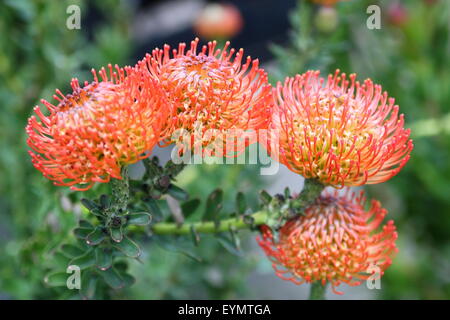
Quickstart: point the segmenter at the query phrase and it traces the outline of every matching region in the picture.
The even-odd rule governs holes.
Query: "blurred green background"
[[[367,192],[382,202],[398,225],[400,253],[382,279],[383,290],[374,294],[363,287],[340,298],[421,299],[450,299],[450,5],[450,1],[380,1],[352,0],[339,3],[332,9],[313,5],[305,1],[286,1],[285,18],[274,18],[273,25],[288,27],[264,40],[253,31],[258,29],[258,10],[263,10],[263,4],[251,6],[257,0],[247,0],[245,5],[238,1],[233,2],[243,12],[244,28],[233,40],[246,49],[246,40],[252,56],[261,56],[261,61],[268,71],[272,82],[311,69],[331,72],[338,68],[346,72],[356,72],[359,79],[370,77],[392,96],[406,116],[407,127],[411,128],[415,146],[409,162],[400,174],[385,184],[367,186]],[[43,281],[55,248],[69,237],[82,211],[76,199],[82,197],[64,188],[56,188],[32,167],[27,151],[24,127],[33,107],[43,98],[50,100],[55,88],[68,92],[70,79],[91,80],[89,70],[113,63],[121,65],[134,64],[142,50],[151,51],[154,43],[180,41],[189,41],[195,36],[191,26],[206,1],[87,1],[1,0],[0,6],[0,299],[16,299],[65,298],[64,294],[46,286]],[[256,246],[251,233],[243,232],[241,257],[229,253],[216,240],[205,237],[197,248],[188,248],[190,254],[179,254],[162,249],[150,241],[144,243],[143,263],[131,264],[131,271],[138,281],[129,289],[113,293],[110,298],[145,299],[214,298],[264,298],[275,280],[268,263]],[[219,186],[223,188],[227,197],[233,199],[237,191],[244,191],[250,199],[251,206],[257,207],[256,194],[261,189],[277,190],[274,185],[283,185],[286,176],[263,178],[255,165],[215,166],[190,166],[179,176],[178,183],[200,199]],[[177,19],[169,14],[178,6],[187,6],[189,2],[192,8],[182,26],[146,32],[146,23],[161,14],[163,19]],[[82,15],[80,31],[66,28],[67,7],[73,4],[79,5]],[[366,25],[368,6],[376,4],[381,8],[381,29],[371,30]],[[271,298],[303,298],[292,293],[305,288],[290,285],[286,291],[281,286]],[[93,196],[101,192],[98,187],[88,192]],[[267,5],[277,6],[277,1],[262,1]],[[188,257],[191,253],[200,258],[200,262]]]

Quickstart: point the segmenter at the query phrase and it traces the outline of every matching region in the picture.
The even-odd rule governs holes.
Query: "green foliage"
[[[136,283],[128,290],[128,296],[141,296],[152,299],[211,298],[222,299],[242,296],[252,288],[247,288],[243,280],[256,264],[256,260],[247,253],[243,259],[243,254],[248,250],[250,233],[244,232],[236,232],[232,230],[216,235],[199,234],[194,230],[189,234],[179,237],[154,235],[143,249],[142,263],[132,263],[130,267],[137,279]],[[204,215],[208,214],[213,220],[218,212],[210,209],[222,206],[220,218],[231,217],[237,215],[235,197],[240,192],[247,195],[257,194],[256,188],[262,186],[263,182],[258,174],[259,166],[232,165],[228,166],[212,165],[197,165],[186,167],[176,178],[177,184],[180,188],[187,190],[191,196],[189,200],[180,202],[181,212],[185,222],[201,220]],[[164,199],[152,200],[158,207],[160,214],[159,219],[154,215],[154,221],[176,222],[175,218]],[[250,196],[244,201],[247,203],[244,212],[258,209],[257,198]],[[216,189],[219,181],[221,182],[221,189]],[[159,288],[149,292],[148,288]]]

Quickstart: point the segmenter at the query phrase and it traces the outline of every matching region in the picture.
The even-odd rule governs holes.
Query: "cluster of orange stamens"
[[[205,146],[213,142],[217,137],[215,133],[220,135],[228,130],[239,129],[245,131],[262,129],[267,128],[269,120],[271,101],[271,88],[267,80],[267,73],[259,67],[259,62],[248,57],[243,62],[244,56],[243,48],[236,52],[233,48],[228,50],[229,42],[226,43],[223,49],[217,49],[215,41],[209,43],[198,50],[198,39],[194,39],[187,51],[185,43],[181,43],[178,48],[173,50],[167,45],[162,49],[156,49],[143,60],[139,64],[141,68],[147,70],[163,87],[173,106],[172,125],[165,132],[162,145],[173,142],[174,130],[183,130],[192,134],[197,133],[198,138],[196,143]],[[210,134],[204,134],[209,130]]]
[[[372,200],[370,210],[364,210],[365,200],[362,193],[358,194],[347,192],[341,195],[337,191],[330,193],[324,193],[306,210],[304,215],[300,215],[287,222],[279,231],[277,241],[273,236],[272,230],[267,226],[261,226],[262,238],[258,238],[259,244],[272,262],[277,275],[283,279],[292,281],[297,284],[319,282],[323,284],[327,282],[331,283],[334,292],[338,293],[335,288],[343,282],[354,287],[370,277],[374,279],[381,277],[385,269],[390,265],[397,250],[395,243],[397,235],[393,221],[389,221],[383,227],[379,228],[387,212],[381,206],[379,202]]]
[[[38,105],[33,109],[40,121],[34,116],[30,117],[26,129],[28,136],[28,145],[33,149],[30,153],[34,166],[57,185],[70,186],[75,190],[87,190],[96,182],[108,182],[111,177],[121,180],[121,166],[139,161],[149,155],[146,151],[151,150],[158,141],[163,122],[167,116],[168,105],[165,98],[156,82],[139,71],[132,68],[122,68],[109,66],[109,76],[105,69],[99,70],[100,79],[93,69],[94,81],[81,86],[76,78],[71,81],[72,93],[64,96],[58,89],[54,98],[58,103],[55,105],[45,100],[41,101],[50,113],[46,116]]]
[[[274,90],[274,115],[272,123],[272,144],[278,147],[279,154],[275,153],[281,162],[291,170],[307,178],[315,178],[324,184],[337,187],[381,183],[396,175],[407,162],[413,145],[409,138],[410,130],[404,128],[403,114],[399,115],[399,108],[381,87],[368,79],[361,84],[357,81],[355,73],[349,76],[338,71],[333,75],[329,75],[327,80],[323,79],[318,71],[309,71],[294,78],[286,78],[283,86],[280,82]]]

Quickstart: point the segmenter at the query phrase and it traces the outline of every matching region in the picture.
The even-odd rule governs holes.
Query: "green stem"
[[[191,234],[193,228],[197,233],[216,233],[228,231],[232,228],[236,230],[249,228],[251,226],[257,226],[268,223],[270,216],[269,212],[262,210],[245,217],[247,220],[251,220],[251,223],[244,220],[244,217],[229,218],[218,222],[212,221],[203,221],[181,224],[162,222],[154,224],[151,228],[154,234],[166,235],[170,234],[181,235]],[[320,194],[324,188],[322,184],[315,180],[310,179],[306,179],[304,187],[299,197],[295,201],[296,214],[301,214],[307,206],[309,206]],[[287,220],[290,217],[286,217]]]
[[[170,234],[183,235],[191,233],[193,228],[196,232],[203,233],[216,233],[228,231],[232,228],[236,230],[249,228],[251,225],[255,226],[260,225],[265,223],[268,217],[267,211],[260,211],[248,216],[244,217],[243,216],[222,220],[218,223],[212,221],[204,222],[200,221],[200,222],[187,223],[180,225],[173,223],[167,223],[163,222],[154,224],[151,231],[155,234],[165,235]]]
[[[310,291],[309,300],[325,300],[325,296],[327,283],[326,282],[323,286],[321,281],[316,281],[311,284]]]
[[[304,183],[304,187],[299,195],[295,201],[295,208],[298,213],[303,213],[305,209],[313,203],[321,193],[325,187],[325,186],[318,181],[314,179],[305,179]]]
[[[121,175],[123,179],[111,179],[112,199],[112,206],[116,211],[120,211],[125,212],[127,208],[130,196],[129,191],[129,182],[128,169],[125,165],[122,169]]]

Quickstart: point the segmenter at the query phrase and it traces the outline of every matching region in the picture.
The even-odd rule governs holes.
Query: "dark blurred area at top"
[[[136,13],[135,28],[136,45],[133,52],[134,60],[140,59],[147,53],[157,47],[161,48],[164,44],[168,44],[172,47],[177,47],[180,42],[188,42],[197,36],[192,25],[192,20],[190,22],[185,19],[193,19],[206,4],[214,3],[223,4],[231,4],[237,7],[245,22],[242,29],[235,37],[231,38],[231,46],[236,49],[245,48],[245,55],[257,57],[262,61],[266,61],[272,58],[268,44],[273,43],[281,44],[287,41],[289,25],[288,12],[296,6],[296,0],[275,1],[271,0],[239,0],[217,1],[176,0],[172,1],[162,0],[137,0],[132,2]],[[96,7],[92,5],[84,21],[89,38],[92,38],[92,33],[95,29],[95,25],[101,23],[107,13],[98,11]],[[168,9],[173,5],[174,10],[192,7],[199,10],[192,12],[184,11],[182,17]],[[152,23],[152,19],[158,28],[141,28],[142,23]],[[166,21],[172,18],[177,15],[177,21]],[[158,22],[163,21],[167,22],[158,26]],[[204,44],[208,39],[201,39]]]

